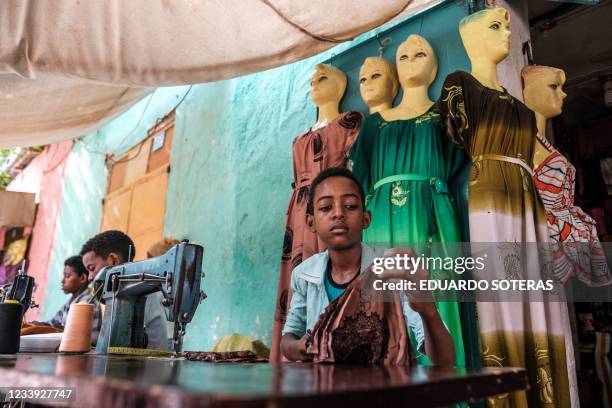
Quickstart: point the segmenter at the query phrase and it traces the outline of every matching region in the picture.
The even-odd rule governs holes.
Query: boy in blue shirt
[[[292,274],[292,297],[281,341],[281,351],[286,358],[293,361],[306,361],[312,358],[306,353],[307,331],[311,330],[329,303],[339,297],[355,278],[372,264],[376,255],[373,249],[361,243],[362,230],[370,226],[371,214],[365,210],[365,195],[361,186],[351,172],[344,168],[330,168],[323,171],[313,180],[309,194],[307,214],[307,223],[311,229],[327,247],[326,251],[310,257],[295,268]],[[402,307],[407,327],[414,333],[419,351],[424,351],[434,365],[452,365],[456,356],[451,336],[438,313],[433,300],[418,302],[410,299],[411,293],[403,297]],[[427,272],[422,270],[412,275],[404,271],[390,270],[380,276],[389,280],[399,278],[414,281],[427,278]],[[398,253],[413,254],[406,250],[393,250],[385,254],[391,257]]]
[[[89,273],[89,280],[92,281],[98,273],[103,267],[114,266],[133,261],[136,251],[133,241],[128,235],[120,231],[114,230],[109,230],[98,234],[91,238],[84,244],[81,250],[82,261],[84,266]],[[171,347],[167,331],[165,314],[160,303],[156,301],[157,297],[153,295],[148,296],[145,309],[145,332],[147,336],[147,348],[152,349],[165,350],[169,350]]]

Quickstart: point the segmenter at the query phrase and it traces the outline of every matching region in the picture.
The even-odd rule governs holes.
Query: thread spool
[[[89,352],[91,348],[91,334],[94,304],[85,303],[75,303],[70,306],[65,327],[60,345],[59,351],[67,353],[80,353]]]
[[[14,354],[19,351],[20,341],[20,333],[23,311],[22,305],[18,302],[14,301],[12,302],[8,302],[0,303],[0,354]]]

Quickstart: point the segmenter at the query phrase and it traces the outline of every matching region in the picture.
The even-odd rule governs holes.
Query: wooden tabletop
[[[69,387],[75,390],[69,405],[98,408],[128,406],[171,407],[175,406],[198,407],[257,407],[261,406],[318,408],[334,404],[373,407],[391,404],[424,407],[445,405],[525,389],[528,383],[525,370],[518,368],[487,368],[480,371],[470,371],[454,368],[338,365],[303,363],[285,363],[276,365],[264,363],[251,364],[207,363],[174,358],[136,357],[97,355],[66,355],[46,353],[28,354],[21,353],[16,355],[0,355],[0,376],[3,387]],[[45,404],[41,399],[34,402]]]

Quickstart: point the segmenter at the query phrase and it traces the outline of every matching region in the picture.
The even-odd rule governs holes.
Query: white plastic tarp
[[[403,17],[439,1],[423,0],[89,0],[1,0],[0,8],[0,147],[38,145],[73,138],[95,127],[124,110],[149,91],[151,87],[206,82],[234,77],[275,67],[309,57],[391,20]]]

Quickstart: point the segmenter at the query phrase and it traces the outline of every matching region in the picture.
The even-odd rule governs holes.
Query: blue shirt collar
[[[324,276],[329,259],[329,254],[327,250],[319,254],[315,255],[317,258],[310,268],[300,271],[300,278],[317,285],[322,285]],[[360,273],[363,273],[373,262],[375,256],[375,252],[372,248],[361,242],[362,249],[361,260],[361,268]]]

